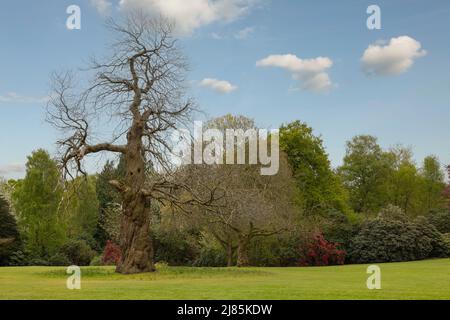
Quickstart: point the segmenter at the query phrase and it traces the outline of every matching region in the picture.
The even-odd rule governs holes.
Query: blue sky
[[[20,169],[32,151],[42,147],[54,153],[57,134],[45,121],[45,98],[49,93],[49,77],[52,71],[86,66],[89,56],[103,54],[109,37],[103,26],[106,16],[120,16],[126,10],[134,6],[168,15],[178,22],[181,45],[190,62],[190,84],[189,95],[195,98],[199,107],[211,117],[228,113],[241,114],[254,118],[260,126],[273,128],[296,119],[306,121],[323,139],[333,165],[339,165],[345,152],[345,142],[358,134],[371,134],[377,136],[381,145],[386,148],[399,143],[412,147],[418,163],[429,154],[437,155],[443,164],[450,163],[450,43],[447,38],[450,27],[450,2],[446,0],[422,1],[417,0],[375,1],[350,0],[334,1],[267,0],[167,0],[163,6],[159,0],[53,0],[17,0],[2,2],[0,13],[0,146],[0,176],[19,177],[23,175]],[[66,25],[66,8],[73,4],[81,7],[81,30],[67,30]],[[381,7],[382,30],[368,30],[366,9],[371,3]]]

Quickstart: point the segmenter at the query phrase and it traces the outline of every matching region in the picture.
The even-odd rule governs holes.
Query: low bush
[[[49,264],[52,266],[68,266],[72,264],[66,255],[60,252],[52,256],[49,260]]]
[[[165,261],[172,266],[192,266],[195,262],[199,254],[200,249],[199,246],[199,241],[201,237],[200,233],[196,230],[168,230],[161,229],[153,231],[154,239],[155,261]]]
[[[414,223],[421,234],[421,239],[418,241],[429,241],[432,248],[428,256],[429,257],[437,257],[435,258],[444,257],[448,257],[448,248],[442,233],[440,233],[434,225],[430,224],[426,218],[422,216],[418,216],[414,221]]]
[[[87,243],[85,240],[70,240],[59,249],[58,254],[66,257],[70,264],[80,266],[88,266],[95,255],[95,253]]]
[[[201,248],[198,256],[194,262],[194,266],[203,267],[222,267],[227,265],[227,257],[225,252],[220,246],[214,245],[208,245]]]
[[[279,264],[279,250],[282,246],[281,242],[278,242],[276,237],[272,236],[272,237],[257,238],[252,241],[249,246],[249,257],[250,265],[255,266],[262,267],[266,267],[275,266]]]
[[[324,214],[319,226],[322,231],[325,238],[330,242],[339,243],[339,247],[345,250],[347,249],[351,239],[358,233],[360,226],[361,222],[359,217],[354,214],[350,213],[343,213],[339,211],[335,210],[330,210]]]
[[[391,207],[379,213],[377,218],[365,223],[356,237],[352,239],[349,250],[349,260],[354,263],[393,262],[409,261],[418,260],[435,257],[443,257],[448,255],[447,247],[443,237],[425,218],[419,217],[415,220],[410,220],[400,213],[397,208]]]
[[[249,255],[250,265],[262,267],[275,267],[280,266],[285,267],[298,265],[298,249],[300,242],[299,237],[293,231],[285,234],[280,234],[268,237],[258,238],[254,239],[249,246]]]
[[[446,248],[447,249],[446,254],[447,257],[450,256],[450,233],[444,233],[446,234],[442,234],[442,238]]]
[[[437,210],[432,210],[427,217],[428,222],[432,224],[439,232],[444,233],[450,233],[450,211],[444,210],[441,211]]]
[[[29,259],[27,264],[31,266],[46,266],[50,265],[49,261],[45,259],[37,257],[38,258],[33,258]]]
[[[277,251],[279,259],[277,266],[287,267],[294,266],[298,266],[298,254],[299,240],[298,236],[290,235],[282,236],[278,237],[279,241],[279,246],[277,247]]]
[[[28,261],[26,253],[25,254],[23,250],[18,250],[14,252],[10,257],[9,265],[12,266],[26,266],[29,264]]]

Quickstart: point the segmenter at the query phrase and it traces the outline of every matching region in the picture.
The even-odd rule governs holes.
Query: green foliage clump
[[[199,242],[200,248],[198,255],[193,264],[194,266],[203,267],[222,267],[227,265],[227,256],[225,251],[221,245],[212,237],[203,234]]]
[[[301,241],[299,235],[294,232],[289,232],[283,233],[266,238],[262,238],[252,241],[249,247],[249,258],[251,266],[268,267],[278,267],[276,266],[288,267],[297,266],[299,257],[298,248]]]
[[[292,168],[295,181],[300,193],[298,202],[302,204],[304,211],[310,214],[315,214],[323,210],[332,209],[336,209],[346,213],[349,208],[347,204],[347,194],[343,188],[340,179],[333,171],[321,138],[313,135],[313,129],[306,124],[299,121],[295,121],[280,128],[280,148],[287,154],[289,162]]]
[[[15,217],[11,214],[9,205],[7,201],[0,194],[0,266],[10,265],[11,259],[14,253],[19,249],[20,245],[20,237]]]
[[[66,257],[69,264],[80,266],[88,266],[95,255],[95,253],[87,243],[86,241],[82,240],[70,240],[59,250],[58,255]]]
[[[72,264],[68,257],[64,253],[60,252],[52,256],[48,261],[51,266],[68,266],[72,265]]]
[[[344,184],[350,196],[350,204],[355,212],[368,214],[375,213],[382,209],[386,204],[390,203],[399,207],[409,216],[419,216],[433,209],[442,209],[445,205],[445,200],[443,196],[444,185],[444,176],[438,159],[434,156],[429,156],[425,158],[420,168],[414,163],[412,149],[399,146],[393,147],[385,152],[378,143],[376,137],[365,135],[355,137],[347,143],[346,155],[343,160],[343,164],[338,170]]]
[[[399,208],[389,207],[379,214],[378,217],[365,223],[362,227],[360,231],[351,241],[348,254],[350,262],[359,263],[388,262],[396,262],[418,260],[435,257],[447,256],[447,248],[441,234],[430,224],[422,217],[412,220],[405,219],[404,215]]]
[[[281,258],[280,255],[280,250],[282,246],[277,240],[279,239],[275,236],[263,238],[255,239],[249,246],[249,255],[250,265],[255,266],[277,266],[279,263]]]
[[[450,211],[444,210],[432,210],[428,216],[427,215],[428,222],[432,224],[439,232],[444,233],[450,233]]]
[[[442,239],[446,248],[446,255],[447,257],[450,256],[450,233],[444,233],[446,234],[442,234]]]
[[[164,261],[173,266],[192,265],[198,255],[199,250],[198,243],[199,236],[198,232],[194,230],[184,231],[175,230],[171,229],[167,230],[160,229],[154,231],[154,239],[155,261]]]
[[[358,233],[361,223],[361,216],[351,212],[347,213],[343,213],[339,211],[335,210],[328,210],[321,218],[320,225],[320,229],[327,240],[334,243],[339,243],[339,248],[346,250],[352,238]]]
[[[26,253],[21,249],[18,250],[12,253],[9,259],[9,266],[26,266],[28,263],[28,261]]]
[[[435,257],[448,257],[448,247],[445,240],[443,236],[433,225],[429,223],[425,217],[419,215],[414,221],[414,223],[421,234],[423,241],[430,241],[432,249],[428,257],[432,258]]]

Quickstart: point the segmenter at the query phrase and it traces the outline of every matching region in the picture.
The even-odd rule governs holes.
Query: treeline
[[[340,167],[332,168],[322,141],[307,124],[296,121],[280,127],[280,170],[276,176],[261,176],[259,166],[243,165],[215,165],[187,166],[179,169],[173,177],[201,195],[215,187],[223,195],[210,206],[172,207],[156,200],[152,204],[152,226],[148,236],[153,237],[155,261],[171,265],[212,266],[300,266],[413,260],[450,256],[450,187],[446,185],[444,170],[436,157],[428,156],[420,163],[414,163],[412,150],[398,145],[385,151],[373,136],[357,136],[347,142],[346,154]],[[99,174],[64,181],[55,160],[44,150],[37,150],[28,157],[25,179],[1,181],[0,214],[0,265],[91,265],[114,264],[120,256],[120,231],[121,200],[116,190],[108,182],[112,180],[120,181],[125,176],[123,159],[107,162]],[[210,121],[209,127],[247,129],[256,127],[252,119],[228,115]],[[150,169],[149,179],[156,173]]]

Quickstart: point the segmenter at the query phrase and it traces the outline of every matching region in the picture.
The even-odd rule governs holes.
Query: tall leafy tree
[[[375,212],[384,206],[387,198],[387,184],[392,171],[392,156],[384,152],[377,142],[377,138],[369,135],[360,135],[347,142],[346,154],[343,161],[343,165],[338,169],[343,182],[350,194],[350,202],[353,209],[357,212]]]
[[[404,162],[394,171],[392,173],[389,180],[390,184],[388,199],[390,203],[402,209],[405,214],[410,215],[418,215],[420,210],[420,203],[419,198],[421,195],[421,180],[416,167],[413,163]]]
[[[413,152],[408,148],[397,147],[390,150],[388,153],[392,160],[392,172],[388,181],[388,197],[386,202],[397,206],[403,210],[408,215],[415,216],[428,214],[432,210],[438,210],[444,208],[444,201],[442,193],[445,186],[443,173],[440,167],[439,160],[433,156],[425,157],[422,167],[418,167],[413,160]]]
[[[424,159],[422,168],[420,174],[423,180],[422,195],[422,205],[424,213],[434,209],[441,209],[445,207],[445,200],[443,196],[443,190],[445,189],[444,174],[441,168],[441,165],[437,157],[433,156],[429,156]]]
[[[64,225],[57,213],[61,198],[62,192],[61,181],[59,171],[56,163],[45,150],[40,149],[32,153],[28,158],[26,166],[26,175],[23,180],[16,184],[13,194],[13,200],[19,220],[20,229],[23,234],[25,242],[25,248],[34,256],[38,258],[48,258],[54,253],[65,237],[63,226]]]
[[[342,212],[348,211],[347,198],[346,192],[343,188],[339,177],[333,172],[321,138],[314,135],[312,128],[305,123],[298,121],[280,127],[280,148],[287,154],[288,160],[292,168],[297,187],[299,188],[301,196],[300,202],[304,207],[304,212],[312,214],[332,209],[336,209]]]

